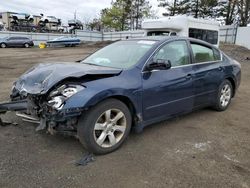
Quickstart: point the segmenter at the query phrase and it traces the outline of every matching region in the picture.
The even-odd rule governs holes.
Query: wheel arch
[[[115,96],[111,96],[106,99],[111,98],[113,98],[118,100],[124,103],[128,108],[131,114],[133,123],[132,125],[134,125],[134,122],[138,121],[138,119],[135,106],[132,101],[128,97],[120,95],[113,95]]]
[[[233,93],[232,97],[236,96],[235,95],[236,85],[236,83],[234,79],[235,78],[229,77],[224,78],[229,81],[231,84],[233,88]]]
[[[139,119],[140,119],[138,115],[138,113],[136,109],[135,105],[131,99],[127,96],[123,95],[117,95],[119,94],[115,95],[108,96],[104,98],[103,98],[95,103],[93,103],[89,106],[94,106],[108,99],[115,99],[120,101],[124,103],[128,108],[131,114],[132,118],[132,126],[134,126]]]

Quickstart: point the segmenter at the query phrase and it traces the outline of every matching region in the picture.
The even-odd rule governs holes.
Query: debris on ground
[[[236,163],[241,163],[237,160],[232,158],[234,157],[232,156],[224,155],[224,156],[227,160],[232,161]]]
[[[12,122],[4,121],[0,118],[0,126],[5,127],[3,126],[14,125],[14,126],[19,125],[15,122]]]
[[[94,156],[93,154],[88,152],[89,153],[85,153],[82,158],[78,161],[75,162],[75,165],[78,166],[85,166],[89,163],[95,161]]]

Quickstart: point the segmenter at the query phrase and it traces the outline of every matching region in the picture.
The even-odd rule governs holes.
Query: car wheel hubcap
[[[7,46],[4,44],[2,44],[1,47],[4,48]]]
[[[125,133],[126,127],[126,118],[123,112],[117,109],[111,109],[106,111],[97,119],[97,120],[95,124],[94,131],[94,137],[97,144],[102,147],[107,148],[112,147],[118,143],[123,137]]]
[[[225,84],[222,89],[221,91],[220,102],[222,106],[222,107],[226,107],[229,103],[231,98],[231,89],[229,85],[227,84]]]

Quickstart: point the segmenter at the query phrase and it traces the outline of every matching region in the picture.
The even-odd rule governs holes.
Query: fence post
[[[228,27],[226,30],[225,43],[227,43],[228,30]]]
[[[236,44],[237,34],[238,30],[238,26],[236,24],[235,31],[234,40],[234,44]]]

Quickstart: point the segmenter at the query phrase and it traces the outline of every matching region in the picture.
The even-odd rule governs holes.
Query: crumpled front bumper
[[[75,136],[76,134],[76,125],[78,117],[81,115],[84,109],[80,108],[74,108],[66,109],[59,111],[55,111],[49,112],[44,109],[43,108],[40,112],[42,113],[37,116],[35,115],[36,113],[29,115],[30,109],[35,107],[33,106],[29,106],[31,105],[31,101],[27,100],[20,100],[16,101],[8,102],[4,103],[0,103],[0,114],[3,114],[9,111],[15,111],[17,116],[22,118],[23,121],[39,124],[37,128],[36,127],[36,131],[47,130],[52,134],[57,133],[58,133]]]

